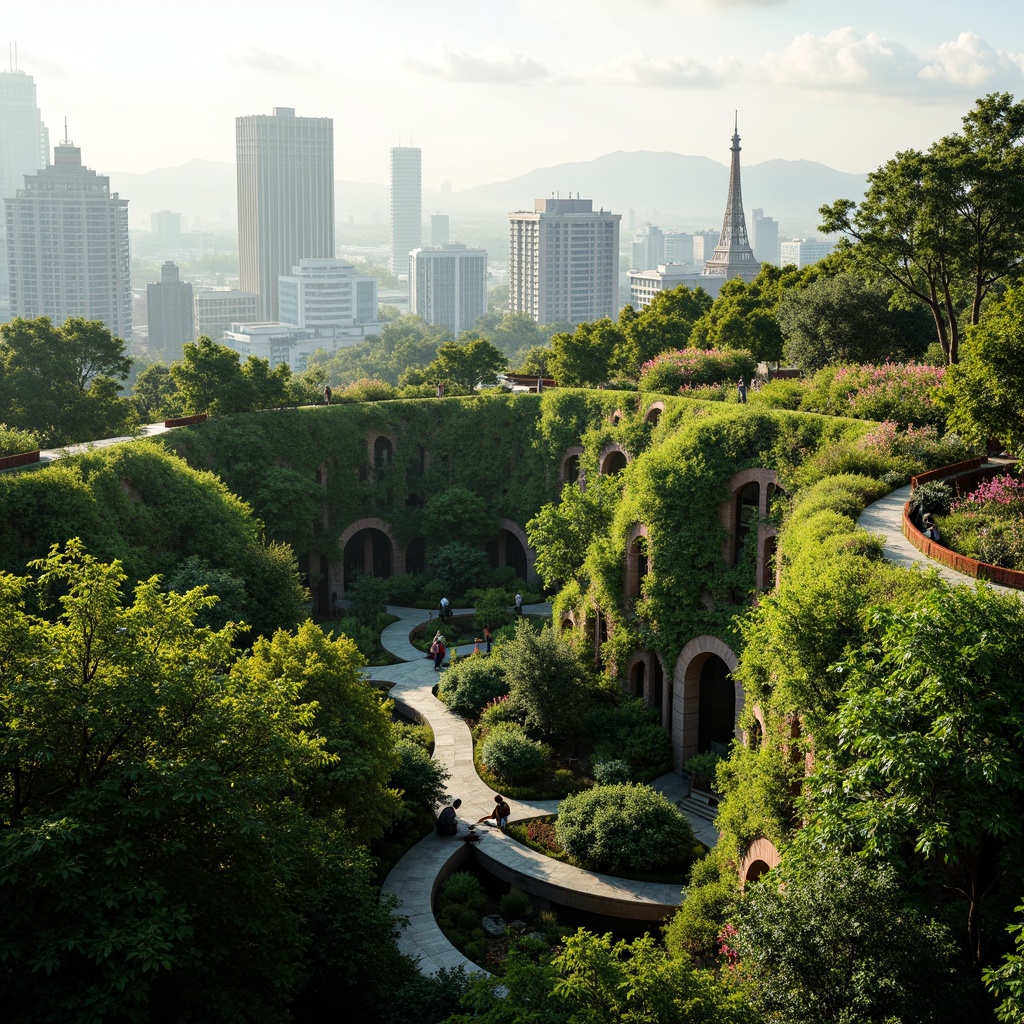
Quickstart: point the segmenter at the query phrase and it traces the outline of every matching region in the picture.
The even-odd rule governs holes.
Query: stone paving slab
[[[470,852],[457,838],[428,835],[407,852],[384,881],[383,891],[395,895],[401,903],[397,913],[409,918],[409,926],[400,932],[399,949],[419,959],[421,970],[433,974],[443,966],[462,966],[470,972],[487,973],[455,951],[438,927],[432,913],[433,896],[441,881],[471,855],[487,863],[489,869],[525,889],[570,906],[638,920],[660,921],[683,898],[682,887],[624,880],[586,871],[543,856],[489,826],[480,826],[481,840]],[[382,631],[382,644],[395,656],[406,659],[401,664],[364,669],[365,678],[391,684],[390,695],[429,722],[436,738],[434,756],[451,772],[447,790],[463,801],[458,814],[462,830],[493,809],[493,793],[477,775],[473,761],[472,738],[469,727],[430,692],[437,680],[430,661],[408,641],[410,630],[434,614],[428,610],[388,607],[399,619]],[[555,813],[559,801],[510,801],[513,822]],[[710,846],[718,840],[717,832],[709,821],[682,808],[702,842]],[[653,783],[672,800],[686,802],[681,778],[670,773]],[[529,613],[550,614],[550,605],[532,605],[524,609]],[[472,654],[473,644],[460,648],[460,653]],[[452,614],[469,614],[473,609],[458,609]]]

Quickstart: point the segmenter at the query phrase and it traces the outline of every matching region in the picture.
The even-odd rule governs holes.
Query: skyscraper
[[[432,247],[437,246],[443,246],[449,244],[450,239],[449,232],[449,216],[442,214],[433,214],[430,218],[430,244]]]
[[[147,318],[150,355],[168,364],[181,359],[183,354],[183,345],[194,340],[193,289],[191,283],[180,282],[179,269],[173,261],[166,261],[161,267],[161,282],[147,284]]]
[[[47,166],[49,159],[48,131],[42,122],[36,99],[35,85],[32,77],[21,71],[0,72],[0,201],[14,197],[19,189],[24,187],[24,178]],[[0,217],[0,320],[5,319],[9,308],[9,288],[6,249],[4,238],[6,227],[4,218]]]
[[[729,189],[722,230],[718,243],[710,260],[705,263],[704,275],[751,280],[759,274],[760,266],[749,243],[742,202],[740,170],[740,140],[737,120],[732,139]]]
[[[413,249],[410,259],[410,311],[424,319],[427,323],[446,327],[454,337],[471,328],[486,311],[487,252],[480,249],[469,249],[460,243]]]
[[[334,190],[333,121],[329,118],[297,117],[293,108],[277,107],[272,115],[247,115],[236,119],[240,289],[258,293],[260,320],[278,319],[278,278],[304,258],[334,258]]]
[[[5,201],[7,255],[10,271],[12,315],[25,317],[48,316],[60,325],[70,316],[103,321],[115,336],[130,340],[132,303],[127,201],[110,192],[109,178],[82,166],[80,149],[66,142],[55,147],[53,164],[25,177],[25,187]]]
[[[525,312],[538,323],[564,323],[574,326],[582,322],[617,316],[619,306],[618,293],[619,227],[622,215],[603,210],[593,211],[592,200],[550,198],[535,200],[535,210],[510,213],[509,303],[511,312]]]
[[[751,245],[757,260],[762,263],[769,263],[778,266],[780,257],[779,242],[779,226],[777,221],[770,217],[765,217],[762,208],[756,208],[752,210]]]
[[[639,270],[646,270],[654,268],[665,262],[666,256],[665,233],[658,227],[648,224],[636,229],[632,237],[630,269]]]
[[[391,246],[391,270],[396,275],[407,275],[409,271],[409,252],[421,246],[422,216],[422,184],[421,149],[414,147],[395,147],[390,150],[391,222],[390,242]]]

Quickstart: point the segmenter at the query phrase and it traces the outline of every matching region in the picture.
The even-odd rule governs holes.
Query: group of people
[[[466,832],[458,837],[465,842],[479,842],[480,836],[476,831],[475,824],[481,824],[492,819],[495,824],[503,833],[507,832],[511,809],[504,797],[500,794],[494,794],[494,807],[491,813],[483,816],[474,824],[469,824]],[[439,836],[458,836],[458,810],[463,802],[459,799],[455,799],[451,804],[442,809],[437,819],[436,826],[436,831]]]
[[[756,392],[760,390],[762,385],[761,379],[757,377],[751,378],[748,386],[742,377],[737,380],[737,390],[740,403],[746,403],[747,399],[748,391],[752,391]]]
[[[429,650],[434,662],[434,672],[440,672],[446,652],[446,647],[445,638],[439,629],[433,639]]]

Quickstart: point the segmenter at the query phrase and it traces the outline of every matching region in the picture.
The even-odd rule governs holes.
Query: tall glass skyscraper
[[[293,108],[277,107],[272,115],[247,115],[236,119],[236,137],[240,289],[259,294],[258,312],[261,322],[278,320],[278,276],[287,274],[305,258],[332,258],[334,254],[334,188],[333,121],[329,118],[297,117]]]
[[[43,123],[37,105],[35,84],[32,76],[20,71],[0,72],[0,213],[5,199],[14,197],[19,189],[24,187],[26,175],[30,175],[47,166],[49,159],[49,143],[47,130]],[[6,319],[9,312],[9,285],[5,243],[5,218],[0,215],[0,320]]]
[[[414,147],[397,147],[390,150],[391,217],[391,231],[390,235],[392,271],[395,275],[409,275],[409,252],[421,246],[422,214],[422,182],[421,149]]]

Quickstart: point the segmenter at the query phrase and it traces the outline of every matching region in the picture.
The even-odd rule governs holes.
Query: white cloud
[[[243,51],[228,58],[231,64],[269,74],[282,74],[292,75],[319,72],[323,66],[319,60],[306,57],[301,58],[289,56],[281,52],[250,45]]]
[[[695,59],[683,56],[657,57],[635,50],[618,58],[603,69],[598,76],[601,81],[640,86],[679,88],[713,87],[725,81],[733,70],[732,62],[719,62],[714,68]]]
[[[442,45],[436,49],[431,57],[424,59],[406,56],[403,62],[409,67],[423,74],[452,80],[485,83],[503,83],[538,80],[549,77],[547,69],[531,57],[503,48],[489,47],[475,54]]]
[[[930,82],[942,82],[950,85],[976,90],[991,85],[995,88],[1002,86],[1008,80],[1019,79],[1024,69],[1024,56],[998,51],[974,33],[964,32],[955,40],[941,44],[919,73],[922,80]],[[1000,83],[992,82],[997,77]]]
[[[936,93],[936,87],[945,87],[943,91],[975,91],[987,85],[1011,88],[1018,86],[1024,64],[1021,56],[998,51],[973,33],[963,33],[954,41],[941,44],[936,50],[926,54],[915,53],[907,47],[878,33],[862,35],[852,28],[844,27],[823,35],[803,34],[795,38],[781,54],[769,54],[754,67],[754,74],[764,80],[801,89],[879,94]]]

